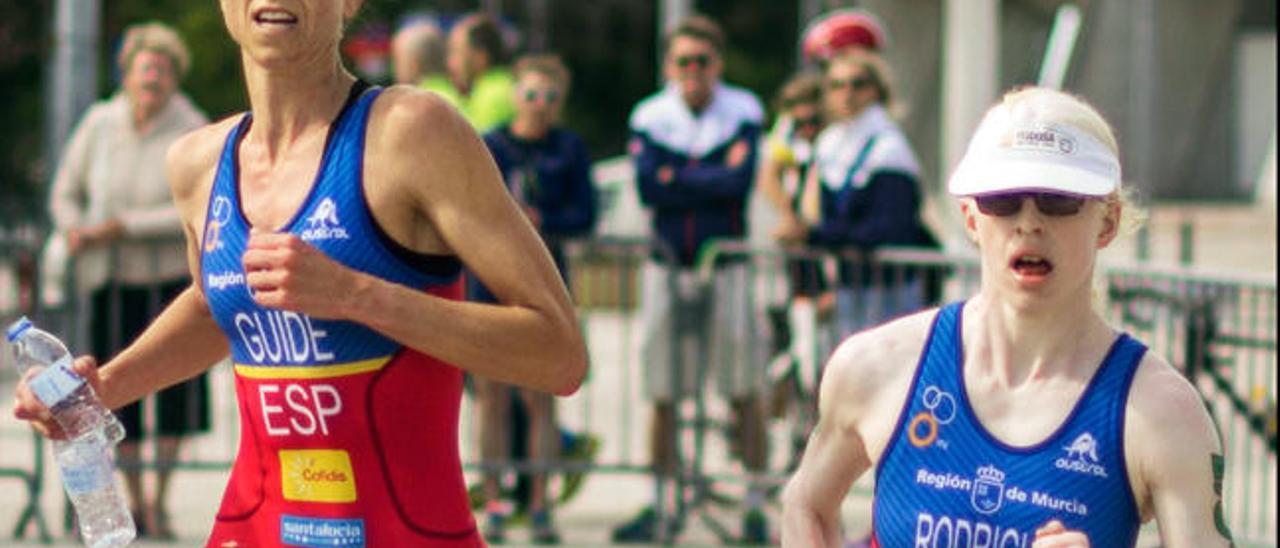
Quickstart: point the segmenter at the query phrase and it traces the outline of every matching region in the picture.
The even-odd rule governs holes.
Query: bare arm
[[[1169,548],[1231,546],[1231,536],[1222,514],[1223,452],[1218,431],[1195,388],[1178,372],[1158,358],[1148,355],[1135,381],[1129,405],[1129,418],[1126,423],[1126,450],[1132,452],[1130,469],[1139,485],[1134,489],[1144,516],[1155,515],[1163,544]]]
[[[108,408],[116,408],[136,400],[147,394],[194,376],[228,354],[228,345],[212,318],[198,285],[193,285],[176,298],[147,328],[140,337],[99,370],[92,358],[84,357],[77,360],[75,368],[93,387]],[[203,206],[208,196],[219,145],[226,129],[220,125],[205,128],[180,140],[171,147],[167,161],[168,175],[178,209],[184,220],[183,227],[188,246],[188,260],[194,279],[199,280],[199,231],[195,223],[203,220]],[[31,421],[36,429],[51,437],[61,437],[61,432],[46,409],[34,396],[23,382],[18,386],[14,413],[17,418]]]
[[[134,401],[145,395],[194,376],[206,370],[229,353],[228,343],[214,321],[198,282],[201,278],[200,265],[200,237],[207,203],[222,142],[231,126],[224,122],[203,128],[181,138],[170,147],[166,160],[167,175],[187,245],[188,264],[194,283],[167,306],[139,337],[101,370],[104,402],[114,408]]]
[[[853,483],[873,465],[857,423],[861,408],[868,395],[867,384],[858,378],[861,373],[853,358],[859,355],[856,338],[844,344],[827,365],[822,381],[819,399],[819,419],[806,447],[802,462],[786,487],[783,504],[782,542],[784,546],[841,546],[839,511],[842,501]]]
[[[781,162],[779,149],[787,149],[787,144],[773,140],[768,140],[766,146],[766,152],[757,176],[757,186],[762,189],[770,204],[782,215],[789,215],[793,214],[785,194],[783,186],[783,172],[786,166]]]
[[[283,234],[255,234],[245,255],[246,279],[260,305],[362,323],[401,343],[484,377],[560,395],[574,392],[586,373],[585,348],[566,289],[543,243],[506,190],[486,148],[467,123],[435,95],[395,87],[384,93],[375,108],[366,149],[366,184],[389,185],[392,195],[412,205],[413,215],[404,224],[429,223],[438,251],[454,253],[500,299],[498,305],[451,301],[340,266],[294,236]]]

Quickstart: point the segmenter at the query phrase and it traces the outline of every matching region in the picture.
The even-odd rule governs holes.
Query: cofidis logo
[[[293,501],[339,503],[353,502],[358,498],[353,470],[348,452],[341,450],[279,450],[279,457],[281,469],[282,492],[285,499]]]

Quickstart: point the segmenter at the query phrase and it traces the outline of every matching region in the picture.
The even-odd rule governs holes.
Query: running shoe
[[[562,459],[567,464],[585,464],[589,465],[593,463],[600,449],[601,441],[596,435],[588,433],[574,434],[566,432],[562,438]],[[563,505],[576,496],[583,484],[587,474],[587,470],[569,470],[564,473],[562,487],[557,501],[557,505]]]

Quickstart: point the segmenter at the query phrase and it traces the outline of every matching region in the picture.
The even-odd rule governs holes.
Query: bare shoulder
[[[930,309],[895,320],[872,329],[854,334],[841,343],[828,362],[822,381],[821,403],[826,410],[833,410],[830,406],[838,404],[851,415],[846,419],[856,420],[861,417],[880,416],[900,408],[915,372],[938,310]]]
[[[170,187],[176,203],[185,218],[189,207],[203,203],[202,197],[207,197],[222,148],[229,133],[240,120],[240,115],[235,115],[190,131],[175,141],[169,148],[166,158],[166,165]]]
[[[488,158],[487,149],[470,125],[449,103],[434,93],[407,86],[393,86],[386,89],[374,105],[366,134],[366,165],[375,168],[376,184],[395,186],[394,193],[406,192],[423,202],[428,197],[423,193],[428,189],[435,194],[451,188],[468,190],[465,185],[477,170],[477,163]]]
[[[1216,432],[1199,392],[1183,375],[1160,356],[1152,352],[1147,352],[1139,366],[1128,397],[1127,411],[1135,421],[1134,426],[1140,426],[1141,430],[1128,432],[1153,441],[1161,439],[1192,441],[1202,443],[1213,442],[1216,438]]]
[[[1140,364],[1131,388],[1126,407],[1125,444],[1129,469],[1134,472],[1135,492],[1142,501],[1152,491],[1208,469],[1205,465],[1210,462],[1210,455],[1222,453],[1218,432],[1197,389],[1178,371],[1161,357],[1149,351]]]
[[[426,146],[447,146],[459,139],[475,133],[469,124],[454,107],[438,95],[429,91],[406,86],[393,86],[386,89],[375,104],[370,118],[368,135],[369,143],[377,147],[409,147],[421,150]]]

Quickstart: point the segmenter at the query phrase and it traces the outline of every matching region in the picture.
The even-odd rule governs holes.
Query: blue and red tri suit
[[[250,226],[242,212],[237,150],[253,119],[249,112],[227,137],[212,189],[201,247],[201,284],[215,320],[231,342],[241,426],[240,448],[208,544],[212,546],[481,546],[465,492],[458,448],[458,421],[462,383],[462,372],[448,364],[406,347],[358,323],[320,319],[256,305],[245,283],[242,261]],[[296,214],[280,231],[295,234],[333,259],[349,267],[447,299],[461,299],[460,264],[455,257],[417,255],[389,238],[370,214],[362,184],[365,132],[370,109],[381,90],[359,83],[331,128],[314,185]]]
[[[1124,334],[1119,336],[1063,424],[1043,441],[1032,446],[1014,447],[999,440],[981,425],[969,402],[963,380],[962,303],[952,303],[938,312],[897,426],[877,467],[873,513],[873,547],[1030,548],[1036,529],[1057,518],[1069,529],[1083,531],[1095,547],[1134,547],[1140,522],[1126,467],[1123,436],[1127,396],[1146,346]]]

